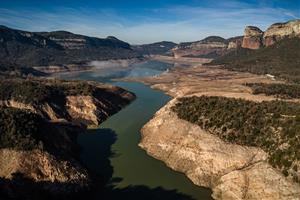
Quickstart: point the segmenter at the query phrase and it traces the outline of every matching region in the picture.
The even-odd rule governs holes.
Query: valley
[[[140,45],[131,45],[112,36],[103,39],[76,34],[67,31],[31,32],[12,29],[4,26],[0,26],[0,130],[0,195],[8,199],[37,199],[42,196],[46,199],[86,198],[91,199],[157,199],[195,200],[206,199],[226,200],[233,199],[261,199],[296,200],[300,198],[299,124],[300,110],[299,106],[300,20],[292,20],[287,22],[272,24],[265,32],[254,26],[246,26],[244,35],[226,39],[218,36],[210,36],[198,41],[177,43],[165,41]]]

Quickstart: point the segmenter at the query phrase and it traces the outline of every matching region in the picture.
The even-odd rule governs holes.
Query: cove
[[[195,200],[202,200],[211,199],[211,190],[199,187],[195,185],[183,174],[174,171],[168,168],[164,163],[153,158],[147,155],[145,151],[138,147],[141,135],[140,130],[153,116],[158,110],[168,102],[171,98],[163,93],[140,83],[124,82],[115,82],[111,81],[112,78],[121,77],[139,76],[156,75],[173,66],[172,65],[160,62],[154,62],[150,61],[135,66],[130,69],[111,70],[107,69],[98,71],[82,72],[61,75],[62,78],[70,79],[91,80],[105,82],[119,86],[135,93],[138,98],[128,106],[101,124],[99,128],[89,130],[88,133],[80,134],[78,138],[78,143],[82,146],[81,160],[90,169],[104,178],[107,185],[110,189],[107,193],[107,199],[150,199]],[[95,199],[101,199],[100,189],[99,194],[94,196]]]

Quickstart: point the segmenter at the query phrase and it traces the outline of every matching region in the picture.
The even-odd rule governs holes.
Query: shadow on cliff
[[[131,185],[124,188],[116,188],[116,184],[122,181],[122,178],[112,178],[113,172],[113,168],[110,163],[110,158],[117,155],[112,151],[111,146],[117,141],[117,135],[112,129],[95,129],[79,136],[78,141],[83,148],[82,149],[81,159],[83,163],[91,172],[91,176],[93,183],[89,191],[75,191],[71,189],[67,193],[63,192],[56,194],[49,192],[43,188],[58,188],[58,191],[76,187],[75,184],[67,183],[40,182],[38,183],[27,179],[20,174],[14,174],[13,180],[0,179],[0,199],[16,199],[29,200],[42,199],[46,200],[55,199],[70,199],[99,200],[103,199],[108,200],[117,200],[121,199],[138,200],[194,200],[190,197],[175,190],[167,190],[161,187],[152,188],[142,185]]]

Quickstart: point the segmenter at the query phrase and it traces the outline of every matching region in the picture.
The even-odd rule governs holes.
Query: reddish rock
[[[300,20],[294,20],[284,23],[277,23],[270,26],[266,31],[263,36],[263,42],[264,46],[269,46],[282,39],[288,37],[299,37],[300,35]]]
[[[184,57],[196,57],[209,58],[213,58],[224,54],[225,51],[227,51],[228,44],[227,40],[221,37],[215,36],[211,36],[202,40],[194,42],[189,42],[181,43],[174,48],[172,50],[173,53],[175,58]]]
[[[248,26],[245,28],[243,42],[242,41],[242,46],[243,48],[254,49],[259,49],[263,44],[262,40],[263,34],[263,30],[262,32],[259,28],[252,26]]]
[[[234,37],[227,39],[228,43],[228,45],[227,49],[234,49],[238,48],[242,46],[243,36],[236,36],[238,37]]]

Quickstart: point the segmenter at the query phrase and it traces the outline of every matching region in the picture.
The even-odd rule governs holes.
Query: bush
[[[209,64],[218,65],[223,65],[226,69],[238,71],[248,72],[258,74],[271,74],[295,83],[300,83],[300,38],[294,37],[296,38],[286,38],[268,47],[262,48],[257,50],[253,50],[245,49],[241,48],[231,52],[228,54],[214,60]]]
[[[180,98],[178,103],[171,109],[177,113],[178,117],[188,121],[194,123],[216,135],[226,141],[238,144],[259,147],[266,151],[270,156],[269,163],[286,173],[293,172],[292,166],[292,162],[300,159],[300,124],[297,116],[300,116],[300,104],[296,103],[280,101],[271,101],[259,103],[245,100],[221,97],[207,97],[203,96],[199,97],[188,97]],[[284,149],[279,148],[282,144],[286,145]]]
[[[262,93],[268,95],[274,95],[281,98],[300,98],[300,84],[274,84],[256,83],[249,83],[245,86],[251,87],[253,91],[253,94],[260,94]]]
[[[86,82],[66,82],[62,81],[50,82],[38,80],[11,79],[5,80],[5,79],[0,81],[0,100],[13,100],[24,103],[29,104],[39,105],[46,102],[54,102],[65,101],[65,97],[69,95],[93,95],[96,87]]]

